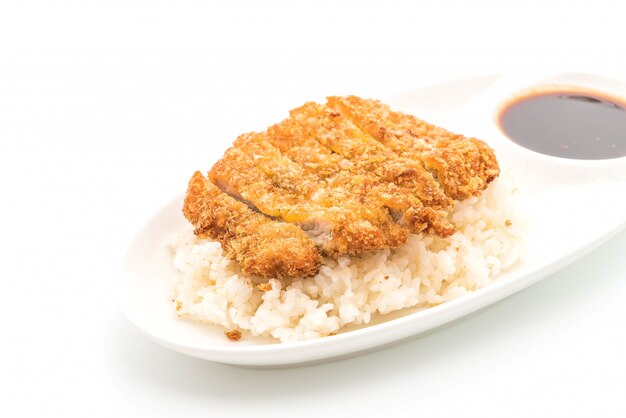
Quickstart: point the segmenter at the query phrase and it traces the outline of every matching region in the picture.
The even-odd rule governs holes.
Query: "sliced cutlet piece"
[[[206,179],[200,172],[196,172],[190,180],[183,208],[184,215],[195,228],[195,234],[200,237],[219,241],[229,258],[237,261],[245,274],[256,275],[266,278],[283,278],[289,276],[312,276],[318,272],[321,262],[321,257],[314,244],[301,229],[294,225],[274,220],[254,211],[243,203],[238,201],[222,191]]]
[[[382,179],[374,173],[366,170],[362,167],[325,146],[319,141],[315,139],[315,134],[324,135],[327,131],[314,132],[312,127],[306,128],[291,117],[267,129],[267,138],[270,143],[278,148],[282,154],[298,164],[307,172],[326,182],[331,188],[341,190],[349,190],[353,193],[357,194],[370,203],[387,208],[397,222],[414,233],[419,233],[429,229],[434,225],[438,227],[438,231],[430,231],[445,236],[455,231],[450,224],[436,221],[446,214],[441,214],[429,207],[425,207],[419,199],[395,184]]]
[[[388,201],[384,204],[394,210],[400,210],[410,219],[411,229],[417,232],[426,225],[438,235],[447,236],[454,232],[454,228],[447,220],[447,211],[451,206],[451,202],[432,175],[418,162],[399,156],[379,142],[359,129],[349,120],[326,106],[310,102],[291,111],[291,117],[305,129],[307,135],[312,137],[323,146],[349,160],[359,173],[368,173],[378,179],[378,183],[388,185],[373,191]]]
[[[319,182],[317,177],[313,176],[302,167],[283,155],[280,149],[276,147],[268,140],[268,136],[266,132],[251,132],[239,136],[234,143],[233,146],[245,153],[252,159],[254,163],[271,181],[275,185],[294,193],[302,195],[308,198],[324,192],[324,185]]]
[[[258,168],[253,158],[237,147],[231,147],[213,167],[209,174],[210,180],[223,190],[264,214],[297,225],[305,231],[309,237],[325,255],[336,256],[359,253],[372,250],[402,245],[406,240],[406,235],[398,238],[386,235],[385,224],[386,220],[380,218],[354,200],[328,198],[326,190],[313,188],[298,192],[294,192],[273,183],[270,177]]]
[[[301,166],[306,171],[313,174],[319,179],[326,180],[330,183],[335,178],[339,175],[349,174],[362,177],[362,175],[357,173],[357,167],[349,160],[327,148],[310,135],[307,129],[293,119],[289,118],[279,123],[272,126],[267,130],[267,137],[269,142],[281,151],[282,154]],[[364,181],[364,179],[357,177],[354,182]]]
[[[368,100],[353,96],[345,97],[328,97],[328,105],[334,110],[343,114],[352,120],[356,125],[401,156],[421,161],[437,178],[448,196],[456,200],[462,200],[479,194],[499,173],[499,167],[493,150],[480,140],[458,135],[409,115],[393,111],[386,105],[376,100]]]

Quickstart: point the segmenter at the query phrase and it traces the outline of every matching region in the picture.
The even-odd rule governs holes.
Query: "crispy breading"
[[[308,172],[312,173],[320,179],[328,179],[328,183],[332,185],[332,178],[347,173],[352,175],[357,173],[355,165],[345,158],[319,143],[315,138],[308,134],[307,130],[293,119],[289,118],[279,123],[272,126],[267,130],[267,137],[269,142],[280,150],[282,154],[301,166]]]
[[[304,126],[311,135],[323,145],[353,162],[362,171],[373,173],[382,179],[395,184],[412,193],[428,206],[446,208],[450,207],[451,201],[445,195],[439,184],[433,177],[419,162],[399,156],[380,142],[373,138],[367,133],[361,130],[347,118],[324,105],[309,102],[305,105],[291,111],[291,117]]]
[[[237,261],[245,274],[256,275],[266,278],[283,278],[289,276],[310,276],[317,273],[322,259],[315,246],[301,229],[294,225],[274,220],[257,212],[223,192],[205,178],[200,172],[195,172],[190,181],[183,209],[184,215],[195,228],[198,236],[219,241],[229,257]]]
[[[271,291],[273,288],[271,283],[267,282],[257,285],[257,287],[258,289],[264,292]]]
[[[446,212],[425,205],[410,191],[384,179],[361,164],[357,164],[335,152],[314,138],[328,134],[328,129],[323,127],[316,131],[315,127],[299,123],[292,117],[268,128],[266,138],[287,157],[298,164],[307,172],[326,182],[330,188],[360,196],[371,204],[386,207],[397,221],[415,234],[435,226],[437,235],[447,236],[454,232],[453,226],[443,220]]]
[[[325,147],[349,160],[354,166],[357,172],[368,174],[370,179],[375,176],[377,185],[369,195],[376,195],[378,202],[403,215],[413,232],[420,232],[428,226],[440,236],[448,236],[454,232],[454,228],[446,219],[447,211],[453,203],[445,194],[438,183],[420,163],[397,155],[381,143],[359,129],[346,118],[326,106],[313,103],[309,103],[291,111],[291,117],[305,129],[306,133]]]
[[[230,331],[224,331],[225,336],[230,340],[233,341],[238,341],[241,339],[242,335],[241,331],[237,329],[234,329]]]
[[[343,114],[352,120],[356,125],[399,155],[421,162],[434,173],[449,197],[456,200],[462,200],[480,193],[500,173],[494,151],[480,140],[455,134],[410,115],[390,110],[388,106],[376,100],[368,100],[353,96],[347,97],[328,97],[328,105],[334,110]]]
[[[318,181],[317,177],[312,176],[302,167],[282,155],[281,151],[270,143],[265,132],[251,132],[239,136],[232,146],[247,154],[251,159],[256,167],[266,174],[273,184],[294,193],[300,194],[308,198],[320,191],[324,186]]]
[[[254,161],[254,165],[260,169],[272,182],[276,186],[302,196],[305,200],[327,208],[332,207],[334,211],[348,211],[350,216],[356,219],[364,220],[382,231],[382,235],[386,240],[386,246],[395,247],[404,244],[408,237],[407,231],[397,224],[383,205],[366,201],[350,187],[341,187],[337,184],[329,188],[327,183],[322,183],[315,174],[305,169],[282,154],[280,149],[276,147],[269,141],[270,133],[262,133],[250,133],[242,135],[235,141],[234,146],[245,153]],[[352,246],[364,245],[358,242],[367,239],[355,230],[356,237],[350,237]],[[369,227],[361,233],[369,235],[371,231]],[[340,215],[341,219],[346,215]]]
[[[231,147],[225,154],[222,159],[215,164],[209,174],[210,179],[223,190],[265,214],[300,226],[325,255],[337,256],[402,245],[408,237],[407,232],[393,224],[379,208],[364,206],[354,199],[329,194],[319,183],[312,182],[300,192],[294,192],[273,183],[270,177],[257,167],[253,157],[237,147]]]

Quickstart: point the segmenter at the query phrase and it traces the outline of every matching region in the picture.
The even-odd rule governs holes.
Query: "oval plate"
[[[575,161],[541,155],[520,147],[505,138],[495,125],[494,116],[497,109],[506,99],[533,87],[554,84],[580,85],[626,98],[626,85],[598,76],[579,74],[559,74],[548,77],[534,76],[490,75],[457,80],[411,91],[389,101],[391,106],[445,127],[450,130],[481,138],[494,148],[502,166],[509,169],[523,198],[523,204],[531,221],[522,260],[515,266],[501,275],[491,284],[474,292],[434,307],[420,310],[408,309],[388,316],[376,323],[330,337],[294,343],[280,344],[267,338],[249,337],[235,343],[226,339],[220,327],[177,319],[171,300],[172,256],[164,243],[169,234],[182,228],[186,222],[181,214],[182,196],[174,200],[154,216],[139,232],[130,246],[122,268],[122,273],[115,283],[114,295],[124,315],[143,332],[166,347],[193,356],[222,363],[250,366],[282,366],[317,362],[360,353],[416,336],[461,318],[498,301],[533,284],[590,251],[619,231],[626,223],[626,158],[596,161]]]

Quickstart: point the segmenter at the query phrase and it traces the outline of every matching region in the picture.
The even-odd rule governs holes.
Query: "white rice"
[[[294,279],[288,282],[270,279],[271,290],[263,291],[258,286],[262,280],[242,274],[236,263],[227,258],[218,243],[198,240],[190,229],[170,236],[168,244],[173,251],[175,269],[173,300],[179,316],[220,325],[226,330],[247,330],[253,335],[272,337],[287,342],[332,335],[348,325],[368,324],[375,316],[410,307],[427,307],[442,303],[487,285],[495,276],[518,261],[523,227],[515,206],[515,190],[501,175],[481,196],[458,203],[450,219],[460,231],[445,239],[424,235],[412,235],[407,244],[399,248],[382,250],[359,256],[347,256],[337,259],[325,259],[319,273],[315,277]]]

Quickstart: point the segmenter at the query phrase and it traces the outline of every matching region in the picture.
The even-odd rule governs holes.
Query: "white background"
[[[626,11],[622,1],[525,1],[336,2],[209,2],[97,1],[1,2],[0,7],[0,223],[1,275],[0,416],[151,416],[436,416],[519,417],[626,416],[626,232],[621,234],[585,258],[539,284],[472,317],[429,336],[358,358],[313,367],[278,370],[251,370],[213,364],[171,352],[147,340],[123,318],[112,301],[110,287],[131,236],[154,211],[182,191],[194,169],[207,169],[239,132],[261,128],[282,118],[290,107],[331,94],[354,93],[383,98],[428,82],[488,72],[552,69],[599,72],[626,80]]]

